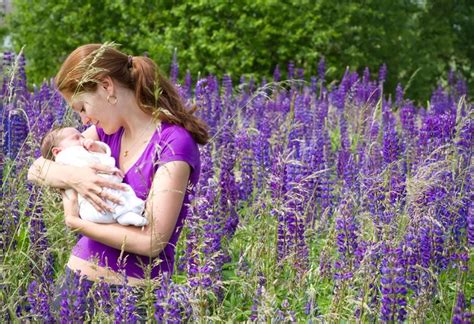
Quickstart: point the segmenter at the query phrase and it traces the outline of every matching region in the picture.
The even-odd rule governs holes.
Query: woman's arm
[[[146,213],[149,220],[149,225],[141,228],[116,224],[99,224],[86,221],[78,217],[66,215],[66,225],[72,229],[78,231],[84,235],[92,239],[114,248],[128,252],[146,256],[154,257],[158,256],[170,239],[175,227],[180,212],[182,207],[186,188],[190,174],[190,167],[186,162],[180,161],[173,161],[160,166],[156,172],[146,205]]]
[[[106,204],[106,199],[116,203],[122,203],[118,197],[105,193],[100,194],[103,187],[123,190],[126,188],[121,184],[111,182],[102,177],[97,174],[97,172],[115,174],[116,168],[100,165],[95,165],[88,167],[78,167],[61,164],[41,157],[33,162],[28,171],[27,179],[39,185],[45,185],[56,188],[66,189],[71,188],[78,192],[94,206],[98,210],[102,212],[112,209]],[[86,138],[95,140],[99,138],[94,125],[82,133]]]

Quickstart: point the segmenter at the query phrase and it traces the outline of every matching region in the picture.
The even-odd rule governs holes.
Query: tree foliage
[[[316,75],[317,63],[323,56],[326,60],[330,79],[340,78],[346,67],[360,72],[367,66],[372,71],[377,71],[381,64],[387,63],[389,73],[386,88],[392,92],[398,82],[409,85],[408,93],[411,98],[426,99],[432,88],[450,68],[456,68],[473,86],[474,74],[472,70],[474,15],[472,2],[468,0],[417,1],[413,0],[374,0],[356,1],[306,0],[288,1],[266,0],[199,0],[187,1],[105,0],[101,1],[81,0],[43,1],[14,0],[14,10],[7,20],[14,47],[18,51],[24,44],[30,80],[37,83],[55,74],[61,62],[70,51],[83,43],[113,41],[122,44],[122,51],[137,55],[147,52],[166,72],[176,49],[180,66],[195,75],[212,73],[220,76],[227,72],[236,80],[243,74],[254,73],[260,77],[269,77],[278,63],[281,68],[291,61],[304,68],[306,75]]]

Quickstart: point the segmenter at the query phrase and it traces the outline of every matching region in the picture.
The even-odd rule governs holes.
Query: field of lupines
[[[382,66],[377,77],[371,77],[367,69],[362,75],[348,71],[338,83],[325,80],[325,63],[320,61],[318,77],[305,78],[302,70],[290,65],[283,82],[277,67],[272,82],[243,79],[235,86],[227,76],[221,82],[212,75],[193,83],[188,73],[179,88],[184,99],[199,106],[198,114],[209,123],[212,136],[211,144],[201,147],[202,174],[177,251],[177,269],[172,277],[149,283],[143,296],[137,296],[125,286],[112,294],[104,281],[90,286],[75,277],[73,287],[60,295],[60,311],[56,314],[52,308],[54,286],[64,273],[64,264],[77,237],[64,226],[59,193],[52,189],[36,186],[26,181],[27,168],[38,154],[39,139],[54,124],[66,124],[81,127],[50,82],[32,91],[27,90],[23,56],[4,52],[2,65],[1,112],[1,219],[0,318],[2,322],[24,320],[67,323],[92,320],[100,322],[134,323],[136,307],[145,305],[149,319],[160,323],[191,322],[410,322],[469,323],[473,321],[474,304],[474,210],[472,192],[473,105],[469,99],[464,81],[451,72],[446,85],[437,87],[426,107],[418,107],[404,95],[401,84],[394,99],[383,94],[386,67]],[[84,311],[87,302],[95,305],[94,315]],[[177,81],[177,64],[171,69],[171,79]]]

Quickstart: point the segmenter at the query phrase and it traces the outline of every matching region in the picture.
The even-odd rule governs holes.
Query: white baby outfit
[[[121,198],[123,205],[117,204],[107,201],[113,208],[115,212],[107,212],[101,213],[96,210],[93,205],[78,194],[79,210],[80,217],[85,220],[98,223],[113,223],[117,222],[123,225],[143,226],[147,224],[147,219],[141,215],[144,209],[144,201],[137,197],[132,188],[126,183],[127,191],[118,190],[104,187],[103,191]],[[110,147],[105,143],[98,141],[94,142],[104,147],[107,153],[100,153],[87,151],[83,146],[74,146],[66,148],[59,152],[54,160],[59,163],[81,167],[96,164],[103,164],[111,167],[115,167],[115,160],[110,154]],[[118,176],[107,174],[98,174],[111,182],[121,183],[122,179]],[[66,192],[67,196],[74,190],[69,188]]]

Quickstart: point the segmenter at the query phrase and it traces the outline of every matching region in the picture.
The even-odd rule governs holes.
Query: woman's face
[[[107,92],[102,86],[98,86],[96,92],[85,92],[74,96],[68,100],[72,109],[80,115],[82,123],[85,125],[94,125],[103,129],[106,134],[114,134],[119,128],[118,121],[113,111],[113,107],[107,100]]]

